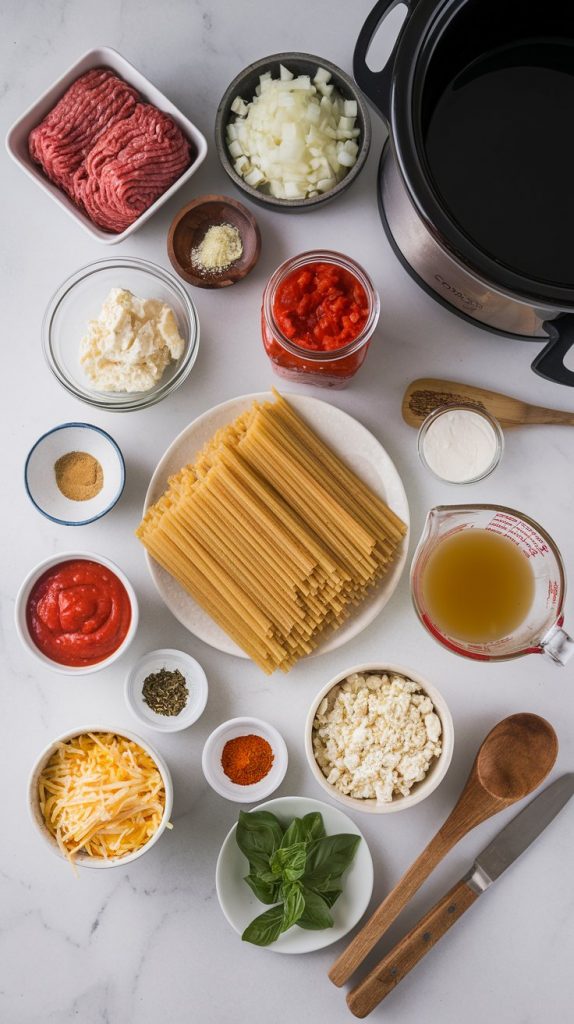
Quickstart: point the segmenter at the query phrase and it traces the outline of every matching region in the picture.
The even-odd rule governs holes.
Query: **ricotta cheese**
[[[395,796],[408,796],[413,786],[424,779],[433,761],[441,752],[441,723],[431,700],[418,684],[400,675],[353,674],[331,691],[318,707],[313,726],[313,747],[316,760],[327,781],[341,793],[359,799],[373,799],[383,803],[391,802]]]
[[[98,318],[89,322],[87,334],[83,337],[80,347],[80,363],[95,390],[103,392],[147,392],[160,381],[166,368],[172,360],[178,360],[183,354],[185,343],[179,332],[174,314],[170,307],[159,299],[141,299],[125,289],[113,288],[108,294]]]

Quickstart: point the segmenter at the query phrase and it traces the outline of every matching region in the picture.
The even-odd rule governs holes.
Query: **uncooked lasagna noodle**
[[[328,631],[338,628],[386,574],[406,531],[405,524],[313,431],[282,396],[275,392],[275,402],[255,403],[233,422],[216,432],[194,461],[168,480],[168,490],[148,510],[136,533],[149,553],[265,672],[288,671],[298,659],[312,652]]]

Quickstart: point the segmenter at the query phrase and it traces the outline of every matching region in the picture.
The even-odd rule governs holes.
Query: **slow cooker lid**
[[[574,14],[558,0],[548,0],[546,13],[538,9],[529,15],[530,5],[519,5],[518,0],[505,0],[505,5],[487,0],[445,0],[437,5],[435,0],[421,0],[411,15],[400,42],[394,66],[391,90],[391,131],[399,165],[413,201],[429,230],[452,255],[488,281],[528,301],[568,309],[574,307],[574,257],[571,280],[547,280],[504,262],[469,233],[468,224],[463,225],[439,190],[430,166],[425,141],[425,129],[440,98],[459,73],[486,53],[515,44],[520,35],[540,38],[541,25],[546,36],[556,39],[559,25],[563,34],[567,20],[571,40],[574,72]],[[532,147],[544,147],[543,126],[532,123]],[[513,245],[496,245],[496,232],[491,240],[507,259]],[[464,188],[459,188],[454,207],[464,201]],[[549,139],[546,144],[548,161],[552,161],[552,147]],[[517,236],[515,250],[520,255],[520,242]],[[570,124],[565,124],[564,131],[570,133]],[[466,141],[474,138],[469,130]]]

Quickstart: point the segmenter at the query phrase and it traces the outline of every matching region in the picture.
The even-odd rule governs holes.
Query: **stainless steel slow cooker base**
[[[412,204],[402,180],[389,138],[384,145],[379,166],[378,183],[378,200],[380,213],[385,231],[398,258],[411,277],[434,299],[468,321],[501,335],[528,340],[546,339],[548,335],[544,323],[558,315],[556,309],[535,307],[519,299],[497,291],[459,264],[438,244]]]
[[[537,337],[530,337],[502,330],[492,325],[485,323],[478,324],[475,317],[459,308],[455,307],[452,303],[419,276],[405,257],[398,244],[390,228],[383,202],[383,191],[381,185],[385,152],[389,144],[389,139],[384,144],[379,164],[378,175],[379,184],[377,198],[380,217],[389,244],[400,264],[411,278],[433,301],[437,302],[446,310],[472,325],[477,326],[498,336],[512,339],[537,341]]]

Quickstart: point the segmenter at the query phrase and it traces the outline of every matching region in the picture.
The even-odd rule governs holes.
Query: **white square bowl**
[[[207,153],[207,143],[205,137],[189,119],[126,59],[113,48],[103,46],[88,51],[63,74],[54,84],[39,97],[11,127],[6,138],[6,145],[9,155],[28,176],[34,181],[93,238],[104,244],[117,244],[133,233],[167,201],[195,172],[204,160]],[[84,73],[96,67],[107,67],[116,73],[139,92],[144,100],[171,116],[191,143],[196,154],[191,165],[135,222],[122,232],[115,234],[100,229],[77,207],[61,189],[47,177],[31,157],[28,150],[28,137],[33,128],[37,126],[55,105],[73,82]]]

